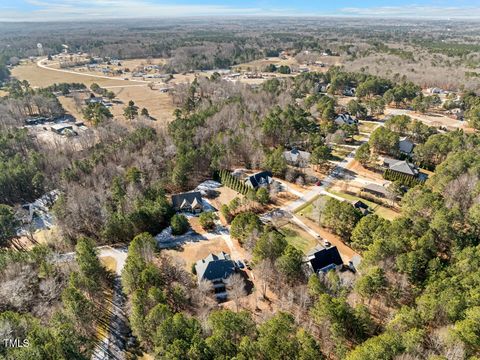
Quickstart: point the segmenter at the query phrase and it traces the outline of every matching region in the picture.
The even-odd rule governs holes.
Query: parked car
[[[328,248],[329,247],[331,247],[331,243],[327,240],[324,240],[324,246]]]
[[[239,269],[242,269],[246,266],[242,263],[243,262],[239,260],[235,262],[237,263],[236,264]]]
[[[315,185],[317,186],[321,186],[322,184],[320,180],[316,182]]]

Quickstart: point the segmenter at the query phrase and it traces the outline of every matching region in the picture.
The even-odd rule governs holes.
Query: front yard
[[[300,250],[306,254],[311,250],[317,245],[318,245],[318,241],[309,234],[302,229],[296,225],[290,223],[280,228],[280,232],[285,236],[287,242],[291,245]]]

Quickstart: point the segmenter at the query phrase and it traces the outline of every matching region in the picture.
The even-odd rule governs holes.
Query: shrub
[[[171,220],[172,234],[176,235],[180,235],[185,233],[189,229],[189,225],[188,220],[185,216],[180,214],[177,214],[173,216]]]

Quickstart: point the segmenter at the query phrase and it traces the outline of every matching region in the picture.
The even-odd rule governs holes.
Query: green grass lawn
[[[356,201],[360,200],[370,207],[371,210],[377,215],[388,220],[392,220],[398,217],[400,214],[386,207],[380,205],[368,200],[352,195],[340,192],[332,191],[328,191],[331,193],[338,196],[350,201]]]
[[[352,150],[348,148],[343,147],[340,145],[335,145],[332,150],[332,156],[334,159],[335,160],[342,160],[347,157],[347,156]]]
[[[362,132],[371,133],[378,124],[371,123],[367,123],[360,121],[359,125],[358,126],[359,132]]]
[[[280,231],[285,237],[286,241],[291,245],[306,254],[309,251],[314,248],[317,244],[317,240],[311,236],[305,233],[301,229],[294,225],[290,224],[281,227]]]

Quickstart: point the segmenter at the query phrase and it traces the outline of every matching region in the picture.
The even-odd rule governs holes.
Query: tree
[[[384,127],[379,127],[373,131],[371,135],[369,140],[369,144],[373,151],[383,153],[390,154],[394,154],[398,151],[399,135],[396,133]]]
[[[228,298],[232,299],[235,303],[236,311],[238,311],[238,305],[240,298],[246,295],[245,284],[244,279],[240,273],[236,273],[229,276],[226,282],[226,286]]]
[[[311,154],[310,160],[311,164],[315,165],[316,166],[321,166],[326,163],[328,162],[328,160],[331,156],[331,150],[328,146],[324,145],[319,145],[321,146],[316,146],[313,150]]]
[[[480,130],[480,104],[473,107],[469,110],[467,111],[466,116],[469,126],[470,126],[475,129]]]
[[[189,228],[189,223],[187,218],[183,215],[179,214],[175,214],[171,219],[171,222],[172,234],[177,235],[181,235],[187,232]]]
[[[257,190],[256,194],[256,198],[259,203],[263,205],[264,205],[268,204],[270,200],[270,196],[268,191],[266,188],[262,187],[261,187]]]
[[[108,119],[113,117],[109,109],[102,104],[100,103],[93,103],[95,104],[90,103],[83,111],[84,118],[87,120],[92,122],[95,126],[103,122]]]
[[[355,158],[358,162],[364,166],[368,165],[371,157],[370,146],[368,142],[366,142],[359,146],[355,154]]]
[[[209,327],[212,333],[206,340],[206,343],[216,359],[225,358],[235,358],[239,351],[240,342],[246,337],[251,338],[256,334],[255,324],[251,317],[250,313],[243,311],[235,313],[229,310],[218,310],[213,312],[209,315],[208,322]]]
[[[245,241],[253,232],[260,233],[262,229],[262,224],[258,216],[251,212],[245,212],[236,216],[232,221],[230,230],[231,236],[237,239],[241,242]]]
[[[281,146],[272,151],[267,154],[264,164],[265,169],[270,170],[274,176],[278,176],[283,178],[287,169],[287,163],[283,155],[284,150]]]
[[[261,355],[255,358],[261,358],[266,360],[291,359],[297,358],[298,354],[298,344],[295,335],[295,327],[293,317],[289,314],[282,312],[278,312],[278,313],[258,327],[258,336],[255,347],[259,355]]]
[[[104,269],[99,260],[95,247],[95,243],[89,238],[82,237],[77,242],[75,249],[75,258],[80,270],[79,279],[88,292],[92,294],[99,289],[100,284],[99,281],[104,275]]]
[[[149,118],[150,118],[150,116],[149,112],[146,108],[142,108],[141,110],[141,114],[140,112],[141,116],[143,116]]]
[[[200,214],[199,219],[200,224],[204,230],[213,230],[215,227],[215,222],[218,218],[216,214],[214,212],[210,211],[205,211]]]
[[[256,261],[268,259],[273,261],[280,257],[285,250],[287,243],[285,239],[284,235],[277,231],[273,230],[272,231],[266,232],[258,239],[253,250],[253,253]]]
[[[302,268],[303,260],[304,256],[302,252],[294,247],[288,244],[285,248],[282,255],[277,259],[276,264],[279,271],[284,275],[291,281],[301,278],[302,274]]]
[[[364,119],[367,115],[367,110],[363,104],[356,100],[351,100],[347,105],[347,109],[349,113],[356,117],[360,119]]]
[[[454,330],[454,334],[459,338],[474,352],[478,352],[480,349],[480,331],[479,327],[480,321],[480,306],[475,306],[467,310],[465,315],[465,319],[460,321],[455,324]]]
[[[137,116],[138,116],[138,108],[135,104],[133,100],[131,100],[128,102],[128,106],[124,108],[124,116],[126,119],[131,121],[132,120]]]
[[[336,234],[340,236],[344,239],[348,239],[356,224],[361,219],[361,213],[349,203],[345,201],[340,201],[334,198],[329,198],[326,203],[320,218],[321,225],[331,229]]]
[[[122,274],[122,284],[127,294],[131,293],[139,288],[141,283],[141,274],[146,268],[148,263],[152,261],[154,257],[156,246],[155,240],[149,233],[143,233],[136,236],[131,242],[128,249],[128,255]]]
[[[16,236],[16,232],[17,228],[20,224],[16,218],[12,208],[6,205],[0,204],[0,245],[6,245],[7,241]]]
[[[412,121],[412,120],[409,116],[405,115],[395,115],[386,121],[384,126],[388,129],[401,135],[406,135],[409,127]]]
[[[386,278],[383,269],[379,267],[375,266],[368,269],[357,281],[355,286],[358,293],[363,297],[370,299],[374,296],[379,296],[385,288],[387,284]]]
[[[351,236],[351,244],[354,249],[361,251],[365,251],[374,241],[377,233],[383,230],[387,223],[387,221],[381,218],[374,214],[369,214],[368,216],[362,217],[353,230]]]
[[[153,341],[155,349],[156,357],[164,359],[188,360],[195,359],[199,360],[205,358],[206,346],[205,342],[202,336],[202,328],[197,320],[182,313],[177,313],[172,316],[165,319],[157,328],[153,336]]]

